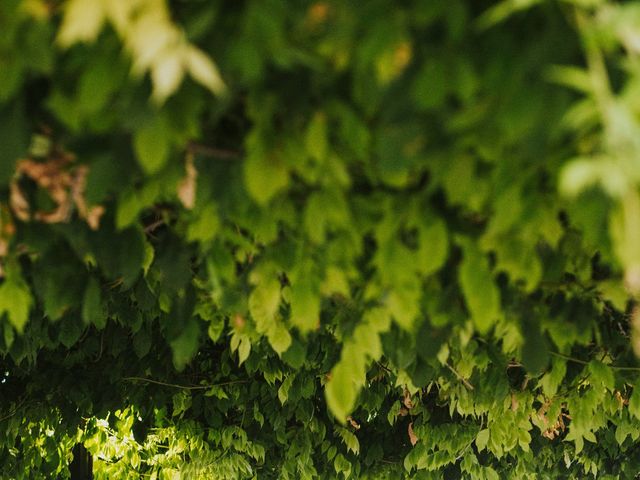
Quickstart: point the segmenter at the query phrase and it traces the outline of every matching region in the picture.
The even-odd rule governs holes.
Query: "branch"
[[[204,390],[215,387],[219,387],[233,384],[237,384],[248,383],[248,380],[238,380],[214,384],[202,385],[184,385],[168,383],[148,378],[140,377],[124,377],[122,381],[134,382],[136,381],[149,383],[168,387],[181,389],[186,390]]]

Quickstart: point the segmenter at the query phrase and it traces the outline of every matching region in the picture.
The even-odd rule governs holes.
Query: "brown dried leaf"
[[[24,222],[29,221],[31,217],[29,204],[15,181],[10,184],[10,205],[11,209],[15,215],[18,219]]]
[[[619,404],[621,409],[624,406],[629,404],[629,400],[623,397],[623,396],[620,391],[616,390],[615,393],[615,397]]]
[[[88,173],[88,168],[85,164],[76,168],[71,184],[72,197],[81,218],[86,218],[88,212],[85,197],[84,199],[84,194],[86,187],[86,181]]]
[[[360,429],[360,425],[350,416],[349,417],[348,415],[347,420],[350,424],[355,430],[359,430]]]
[[[307,15],[307,19],[310,24],[315,26],[326,21],[329,15],[330,11],[330,6],[327,2],[321,1],[315,3],[310,6]]]
[[[79,217],[85,220],[92,229],[98,229],[100,219],[106,210],[101,206],[95,206],[88,208],[85,197],[86,183],[89,169],[85,164],[72,169],[68,166],[75,160],[73,155],[57,149],[48,161],[44,162],[35,161],[31,159],[21,159],[16,166],[17,176],[11,184],[11,191],[10,206],[17,218],[24,221],[30,220],[32,216],[31,209],[18,184],[20,174],[29,177],[41,188],[45,190],[56,205],[55,209],[48,211],[38,211],[33,214],[34,219],[47,223],[54,223],[69,222],[75,204]]]
[[[86,221],[89,226],[92,230],[98,230],[101,218],[104,214],[106,210],[103,206],[99,205],[98,206],[94,206],[90,208],[88,212],[86,217]]]
[[[70,202],[60,205],[54,210],[46,212],[40,211],[36,212],[34,216],[35,219],[40,222],[53,224],[54,223],[64,223],[69,221],[71,212],[71,206]]]
[[[511,392],[511,410],[515,412],[516,411],[518,410],[519,404],[518,400],[514,392]]]
[[[414,405],[411,397],[412,397],[408,389],[406,387],[404,390],[404,394],[403,403],[406,408],[410,410],[414,407]]]
[[[241,314],[238,313],[234,315],[233,320],[233,327],[239,331],[242,331],[244,328],[246,324],[246,320],[244,318]]]
[[[412,421],[408,426],[408,435],[412,446],[415,446],[418,441],[418,437],[415,434],[412,427],[413,423]]]
[[[188,153],[185,163],[185,170],[186,174],[184,178],[178,186],[177,195],[184,207],[192,210],[195,205],[196,195],[197,179],[198,173],[194,165],[193,156]]]

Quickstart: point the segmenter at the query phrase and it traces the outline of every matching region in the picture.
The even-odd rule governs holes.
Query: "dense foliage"
[[[640,469],[640,366],[640,315],[634,308],[640,278],[640,3],[602,0],[392,0],[288,2],[281,0],[0,0],[0,8],[0,394],[0,470],[4,479],[67,478],[74,444],[82,443],[93,456],[96,479],[310,478],[634,478]]]

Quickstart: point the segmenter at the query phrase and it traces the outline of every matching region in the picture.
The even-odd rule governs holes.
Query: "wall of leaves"
[[[640,365],[640,311],[635,307],[640,281],[640,6],[634,1],[589,0],[213,1],[195,0],[1,0],[0,15],[0,472],[11,479],[68,478],[73,446],[81,442],[93,457],[95,479],[531,478],[634,478],[640,468]]]

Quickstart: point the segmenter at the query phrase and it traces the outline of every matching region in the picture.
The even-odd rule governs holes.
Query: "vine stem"
[[[164,382],[153,379],[142,377],[124,377],[122,380],[124,381],[133,382],[137,381],[149,383],[168,387],[181,389],[186,390],[203,390],[215,387],[227,386],[227,385],[248,383],[248,380],[238,380],[219,383],[215,384],[201,385],[183,385]]]
[[[565,360],[584,365],[588,365],[589,362],[565,355],[558,352],[551,351],[550,354],[557,357],[565,359]],[[636,371],[640,372],[640,367],[622,366],[610,365],[606,365],[610,368],[614,370],[627,371]]]

